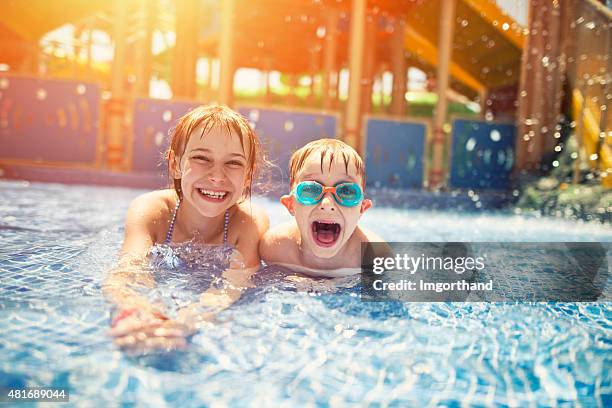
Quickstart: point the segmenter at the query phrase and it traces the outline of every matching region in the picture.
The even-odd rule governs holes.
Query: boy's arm
[[[242,257],[242,266],[229,266],[233,269],[258,268],[260,264],[259,244],[260,240],[269,228],[269,220],[268,216],[263,210],[258,207],[253,205],[249,205],[239,210],[237,222],[233,227],[238,231],[235,247]]]
[[[296,250],[297,246],[294,229],[297,228],[294,221],[290,221],[267,231],[262,238],[259,245],[259,250],[262,258],[267,264],[284,263],[296,263]]]

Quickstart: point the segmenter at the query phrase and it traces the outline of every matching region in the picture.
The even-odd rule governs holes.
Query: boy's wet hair
[[[365,165],[359,154],[349,145],[337,139],[318,139],[307,144],[293,153],[290,160],[289,167],[289,178],[291,189],[295,185],[297,174],[301,171],[307,158],[317,152],[320,154],[321,172],[323,172],[323,167],[327,156],[329,155],[329,169],[335,158],[341,156],[345,165],[345,170],[348,174],[348,168],[352,161],[356,169],[357,175],[361,177],[362,181],[362,188],[365,189],[366,180],[365,169]]]
[[[230,134],[238,136],[247,160],[246,168],[248,184],[243,192],[243,200],[251,196],[253,181],[259,169],[260,165],[264,160],[260,141],[245,118],[238,113],[228,107],[220,105],[208,105],[195,108],[179,118],[177,125],[170,133],[170,145],[166,155],[169,168],[172,164],[170,160],[172,151],[176,162],[179,164],[190,137],[194,134],[195,130],[201,126],[200,137],[205,137],[212,129],[224,129]],[[182,199],[181,179],[173,179],[173,186],[178,196]]]

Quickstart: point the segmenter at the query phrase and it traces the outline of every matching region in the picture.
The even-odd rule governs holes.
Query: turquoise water
[[[358,289],[345,284],[337,287],[313,281],[298,286],[263,276],[259,287],[248,292],[238,304],[220,314],[218,323],[202,329],[184,352],[131,358],[115,348],[108,336],[109,306],[101,294],[100,283],[106,271],[115,264],[123,233],[123,220],[130,200],[142,191],[128,189],[0,182],[0,386],[50,386],[70,388],[70,404],[111,406],[133,402],[154,406],[247,405],[271,406],[296,405],[342,406],[351,404],[388,406],[459,405],[553,406],[558,405],[611,406],[612,308],[610,303],[505,304],[369,303],[360,301]],[[507,214],[434,212],[384,208],[380,203],[363,218],[363,225],[394,241],[612,241],[612,228],[602,225]],[[264,198],[253,199],[271,214],[273,225],[289,219],[282,206]]]

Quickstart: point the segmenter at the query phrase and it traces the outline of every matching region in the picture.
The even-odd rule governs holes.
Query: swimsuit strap
[[[227,245],[227,240],[228,232],[230,217],[229,209],[227,209],[225,213],[224,220],[223,240],[223,243]]]
[[[175,224],[178,211],[181,201],[181,200],[182,199],[178,198],[176,205],[174,209],[169,228],[167,232],[166,238],[164,244],[168,245],[169,243],[170,245],[171,241]]]
[[[174,228],[179,207],[181,202],[180,198],[179,198],[173,211],[173,213],[169,227],[164,244],[169,245],[171,242]],[[230,215],[229,209],[227,209],[224,216],[223,242],[225,244],[227,244],[228,238],[228,231],[229,227]]]

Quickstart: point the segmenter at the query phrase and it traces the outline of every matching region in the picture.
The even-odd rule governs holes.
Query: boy
[[[289,168],[291,193],[281,197],[281,202],[295,219],[270,230],[265,234],[260,243],[260,254],[267,263],[284,266],[294,271],[321,277],[339,277],[359,273],[361,262],[361,242],[382,242],[381,238],[357,225],[361,215],[372,206],[371,200],[364,198],[363,192],[365,185],[365,167],[362,159],[354,149],[339,140],[331,139],[321,139],[309,143],[294,153],[291,158]]]

